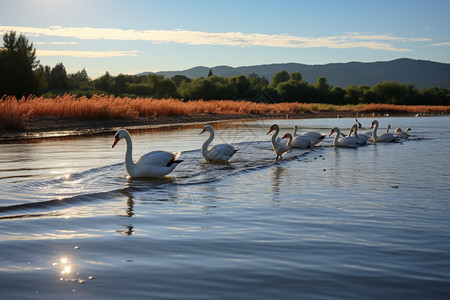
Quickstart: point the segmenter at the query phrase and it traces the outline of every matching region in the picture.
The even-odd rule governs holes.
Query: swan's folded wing
[[[294,138],[291,142],[290,146],[296,148],[306,148],[310,146],[313,141],[314,140],[310,137],[301,135],[303,136],[298,136]]]
[[[229,144],[217,144],[210,148],[209,151],[216,154],[222,154],[230,156],[234,154],[237,150],[237,148]]]
[[[283,143],[277,143],[275,151],[278,155],[284,154],[285,153],[292,149],[292,148]]]
[[[230,159],[238,149],[235,147],[229,144],[217,144],[208,149],[208,151],[207,155],[209,160],[221,160],[225,161]]]
[[[170,162],[174,160],[178,159],[181,153],[179,152],[174,153],[165,151],[153,151],[148,153],[141,156],[136,163],[147,165],[164,166],[165,166]]]

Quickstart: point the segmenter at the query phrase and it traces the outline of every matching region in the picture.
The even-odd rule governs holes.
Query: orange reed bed
[[[0,128],[9,129],[24,129],[28,118],[42,117],[80,118],[94,120],[125,119],[135,119],[139,117],[174,116],[182,115],[211,114],[283,114],[325,112],[383,112],[381,111],[416,113],[422,112],[429,113],[448,113],[450,110],[449,106],[402,106],[386,104],[364,104],[349,106],[342,106],[312,103],[277,103],[271,104],[246,101],[218,100],[205,101],[201,100],[191,101],[185,101],[174,99],[133,98],[99,95],[95,95],[91,98],[79,97],[70,94],[66,94],[55,98],[48,98],[31,96],[17,100],[15,97],[5,96],[0,99]]]

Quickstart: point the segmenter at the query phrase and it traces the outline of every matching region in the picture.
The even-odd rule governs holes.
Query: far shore
[[[360,117],[368,117],[372,114],[360,114],[353,112],[330,111],[326,112],[303,113],[289,114],[247,114],[243,115],[239,114],[200,114],[188,116],[178,116],[147,118],[127,119],[93,120],[74,118],[50,117],[40,117],[27,120],[26,129],[21,131],[0,131],[0,142],[6,142],[25,141],[40,138],[51,138],[114,134],[119,128],[125,128],[131,131],[156,129],[163,127],[176,127],[193,126],[199,122],[199,127],[207,123],[231,120],[260,119],[295,119],[318,118]],[[413,116],[416,114],[407,114],[391,113],[390,116]],[[385,116],[385,114],[377,114],[373,117],[380,117]]]

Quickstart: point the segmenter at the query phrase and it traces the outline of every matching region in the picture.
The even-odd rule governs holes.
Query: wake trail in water
[[[68,174],[55,179],[40,181],[30,181],[12,185],[9,191],[9,205],[0,206],[0,214],[9,214],[19,211],[27,212],[37,210],[56,210],[71,206],[81,205],[112,198],[117,198],[127,194],[139,192],[166,185],[197,185],[219,181],[226,177],[268,168],[274,165],[275,157],[270,142],[251,142],[237,143],[236,146],[240,149],[229,163],[209,163],[204,160],[199,149],[182,152],[181,156],[184,161],[167,177],[154,179],[131,179],[127,176],[123,162],[91,169],[77,173]],[[294,149],[285,155],[282,161],[277,162],[277,164],[287,164],[291,161],[302,159],[315,151],[320,151],[321,147],[312,149]],[[0,216],[0,219],[12,218],[12,216]]]

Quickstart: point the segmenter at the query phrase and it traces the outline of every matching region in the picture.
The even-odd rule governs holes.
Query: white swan
[[[333,146],[336,147],[348,147],[352,148],[357,147],[357,139],[353,136],[349,136],[341,138],[339,138],[341,134],[339,128],[336,127],[332,129],[329,135],[330,136],[334,133],[336,133],[335,137],[333,141]]]
[[[353,135],[357,140],[357,144],[362,145],[366,144],[370,137],[370,136],[367,135],[362,133],[360,134],[357,133],[357,132],[359,125],[357,124],[353,124],[351,129],[350,130],[349,137],[353,131]]]
[[[374,120],[371,125],[371,128],[373,128],[371,138],[368,140],[375,143],[380,142],[393,142],[395,139],[394,135],[391,133],[384,133],[379,136],[378,137],[377,132],[379,124],[377,120]]]
[[[277,141],[277,136],[280,130],[278,125],[277,124],[273,124],[267,133],[268,134],[275,130],[275,131],[271,138],[272,146],[275,153],[277,154],[276,161],[277,161],[279,157],[282,161],[282,155],[291,150],[291,148],[285,144],[281,142]]]
[[[311,138],[313,143],[313,145],[315,145],[322,141],[325,137],[325,135],[323,135],[319,132],[314,131],[311,131],[304,133],[303,136],[307,136]],[[298,127],[296,126],[294,126],[292,135],[295,139],[296,136],[301,136],[303,135],[298,135],[297,132]]]
[[[407,128],[404,132],[400,129],[402,128],[396,128],[395,133],[394,131],[394,136],[397,138],[404,139],[408,139],[409,135],[408,133],[411,129],[412,128]]]
[[[291,133],[286,133],[282,138],[282,139],[289,138],[288,143],[287,141],[286,145],[292,148],[302,148],[302,149],[306,148],[311,147],[312,143],[312,139],[309,137],[304,135],[293,137]]]
[[[389,124],[386,126],[386,133],[389,133],[389,131],[391,127]]]
[[[200,133],[201,134],[207,131],[211,134],[202,146],[201,152],[205,160],[209,161],[226,162],[231,159],[231,158],[238,150],[238,148],[233,146],[229,144],[218,144],[213,146],[208,149],[208,147],[214,138],[214,130],[212,126],[206,125]]]
[[[180,152],[175,153],[164,151],[153,151],[143,155],[135,162],[132,160],[132,142],[131,137],[127,130],[123,129],[119,129],[115,135],[115,140],[112,146],[113,147],[123,138],[125,138],[127,147],[125,157],[125,161],[126,169],[129,175],[134,178],[145,177],[163,177],[173,171],[176,166],[184,160],[176,160],[180,157]]]
[[[355,125],[359,128],[361,129],[362,127],[361,123],[355,118],[354,120],[355,122],[353,126],[350,129],[348,135],[345,135],[345,134],[341,132],[341,135],[342,137],[351,136],[351,135],[353,131],[354,126]],[[368,131],[368,135],[366,132],[365,134],[370,136],[371,135],[371,131]]]

